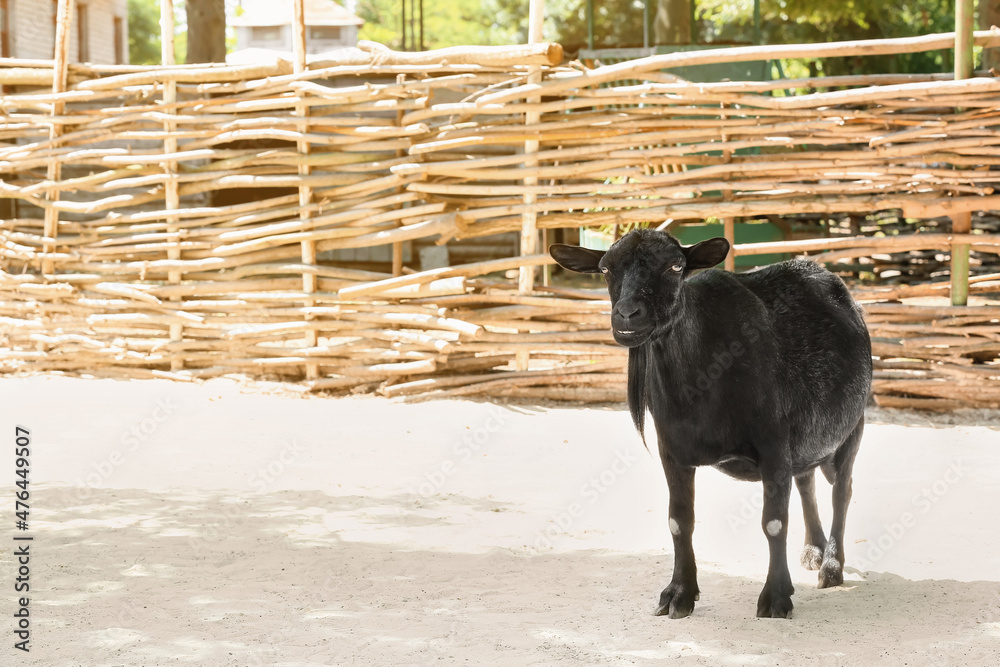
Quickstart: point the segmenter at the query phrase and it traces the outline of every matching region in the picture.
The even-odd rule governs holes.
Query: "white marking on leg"
[[[679,525],[674,518],[670,518],[668,523],[670,531],[674,536],[680,535],[680,529]]]
[[[775,537],[779,534],[782,529],[782,521],[775,519],[768,522],[766,526],[766,530],[769,536]]]

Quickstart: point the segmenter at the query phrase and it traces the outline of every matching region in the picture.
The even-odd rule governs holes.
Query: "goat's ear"
[[[730,243],[724,238],[719,237],[703,241],[694,245],[683,248],[687,263],[687,271],[713,267],[724,260],[730,249]]]
[[[574,246],[562,244],[554,244],[549,247],[549,253],[556,261],[562,267],[575,272],[584,273],[596,273],[600,271],[598,264],[603,257],[606,251],[593,250],[579,246]]]

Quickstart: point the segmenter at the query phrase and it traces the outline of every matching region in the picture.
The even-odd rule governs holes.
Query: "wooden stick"
[[[65,91],[67,85],[69,36],[75,5],[73,0],[59,0],[57,7],[55,47],[52,77],[52,93],[55,97]],[[59,214],[57,207],[45,208],[45,236],[54,240],[58,236]],[[47,180],[52,183],[61,179],[61,164],[56,160],[50,160],[47,169]],[[51,124],[48,138],[50,143],[55,143],[62,132],[61,125]],[[51,116],[60,116],[63,112],[63,105],[57,101],[51,108]],[[46,273],[53,273],[53,263],[47,259],[42,262],[42,270]],[[44,247],[45,253],[54,253],[55,247],[54,242]],[[58,201],[58,193],[49,195],[49,201]]]
[[[294,0],[292,25],[294,60],[294,72],[299,75],[306,70],[306,28],[304,0]],[[311,215],[311,207],[313,196],[312,188],[306,184],[306,179],[302,178],[299,193],[300,219],[308,226]],[[304,265],[312,266],[317,264],[317,251],[315,239],[308,238],[301,241],[301,260]],[[304,136],[308,133],[309,124],[306,118],[309,113],[309,106],[300,102],[295,108],[294,114],[302,119],[297,126],[297,131]],[[310,272],[302,274],[303,291],[309,294],[315,292],[317,288],[316,274]],[[318,376],[318,364],[308,362],[305,366],[305,375],[307,380],[315,380]],[[318,340],[318,332],[310,328],[306,335],[306,346],[315,347]],[[308,155],[310,151],[310,143],[303,138],[297,141],[298,154]],[[308,164],[299,164],[298,173],[300,177],[308,177],[312,171]],[[315,302],[307,299],[304,304],[307,308],[313,306]]]
[[[511,269],[526,265],[536,266],[555,263],[548,254],[496,260],[490,260],[469,264],[429,270],[360,285],[344,288],[338,291],[338,297],[346,300],[375,294],[413,284],[428,283],[434,280],[453,277],[478,275]]]
[[[161,63],[166,67],[173,66],[175,62],[174,45],[174,13],[172,0],[164,0],[160,2],[161,54]],[[166,178],[165,191],[165,207],[167,214],[167,233],[177,234],[177,215],[169,213],[180,209],[179,184],[176,178],[177,162],[168,160],[162,163]],[[171,155],[178,153],[178,141],[173,135],[177,128],[177,123],[167,119],[164,124],[164,154]],[[177,110],[172,107],[177,101],[176,81],[166,81],[163,88],[163,99],[168,115],[175,115]],[[170,326],[170,340],[176,342],[183,340],[183,324],[175,323]],[[181,251],[179,246],[175,245],[168,249],[168,258],[172,260],[181,260]],[[168,272],[168,281],[173,284],[181,283],[182,273],[175,269]],[[183,363],[179,358],[171,359],[171,372],[182,371]]]
[[[483,65],[497,67],[508,67],[512,65],[558,65],[563,60],[563,47],[557,43],[530,43],[526,45],[508,46],[464,46],[450,47],[429,51],[407,52],[397,52],[375,42],[360,40],[357,47],[371,55],[373,68],[389,65],[406,65],[410,66],[431,65],[452,62],[468,65]]]
[[[796,58],[840,57],[908,53],[949,48],[954,44],[954,32],[916,37],[876,40],[833,42],[807,45],[775,45],[739,47],[709,51],[661,54],[586,71],[575,76],[540,84],[527,84],[506,91],[485,95],[476,100],[478,106],[501,103],[533,95],[551,95],[575,88],[592,87],[618,80],[634,78],[641,72],[685,66]],[[1000,44],[1000,31],[976,31],[975,44],[982,46],[995,46]]]

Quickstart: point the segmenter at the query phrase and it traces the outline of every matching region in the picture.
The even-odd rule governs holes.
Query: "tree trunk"
[[[225,0],[186,0],[188,32],[186,63],[225,62],[226,50],[226,31]]]
[[[1000,0],[979,0],[979,17],[980,29],[987,30],[994,26],[1000,27]],[[1000,74],[1000,48],[995,47],[983,49],[981,67],[984,69],[996,69]]]
[[[691,0],[657,0],[657,10],[654,24],[655,34],[655,44],[660,45],[691,44]]]

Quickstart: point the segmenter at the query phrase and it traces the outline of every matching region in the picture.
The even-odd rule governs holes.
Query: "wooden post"
[[[68,51],[72,19],[74,11],[75,0],[59,0],[57,9],[52,88],[53,95],[65,92],[67,85],[68,61]],[[54,264],[47,254],[55,252],[55,240],[58,234],[59,212],[55,205],[44,209],[44,236],[53,241],[44,243],[43,250],[42,272],[48,274],[54,272]],[[55,156],[47,164],[47,180],[51,183],[57,183],[61,178],[61,164]],[[54,121],[49,127],[49,140],[54,142],[62,133],[62,126]],[[54,117],[61,116],[64,109],[64,103],[58,99],[53,102],[51,114]],[[46,197],[52,203],[59,201],[59,190],[53,190]]]
[[[735,218],[731,217],[725,217],[722,219],[723,225],[724,236],[731,246],[724,260],[724,268],[728,271],[735,271]],[[732,161],[732,150],[724,150],[723,155],[725,162],[728,163]],[[726,104],[721,104],[720,119],[725,121],[727,117],[726,110]],[[726,190],[723,194],[724,201],[731,201],[733,197],[731,190]],[[721,136],[723,143],[728,142],[728,137],[724,131]]]
[[[974,22],[975,6],[975,0],[956,0],[955,37],[955,79],[971,78],[973,71]]]
[[[730,244],[730,248],[724,260],[724,268],[728,271],[735,271],[735,219],[731,217],[723,218],[724,236]]]
[[[304,8],[304,0],[294,0],[292,30],[293,36],[294,68],[295,74],[306,71],[306,30]],[[300,220],[311,219],[312,187],[302,184],[299,189]],[[301,241],[301,262],[308,269],[315,267],[317,262],[316,244],[313,240]],[[297,103],[294,114],[304,119],[297,122],[297,131],[303,134],[308,132],[308,124],[305,118],[309,112],[308,104]],[[303,273],[303,291],[309,295],[317,290],[317,275],[306,269]],[[304,335],[307,347],[315,347],[318,343],[318,332],[314,329],[308,329]],[[318,364],[308,361],[305,366],[306,379],[314,379],[318,377]],[[304,139],[298,139],[297,148],[300,155],[308,155],[310,151],[310,143]],[[299,164],[298,169],[299,177],[310,176],[311,168],[306,164]],[[313,306],[315,302],[308,298],[305,302],[306,307]],[[313,316],[306,314],[306,321],[311,320]]]
[[[973,75],[974,16],[975,0],[956,0],[955,53],[955,80],[969,78]],[[953,244],[951,248],[951,300],[953,305],[966,305],[968,300],[969,282],[969,254],[970,248],[968,244]],[[971,211],[951,216],[953,234],[965,234],[971,232]]]
[[[524,193],[523,199],[526,209],[523,215],[520,239],[520,253],[523,257],[537,253],[537,214],[533,207],[537,201],[537,193]],[[529,44],[542,42],[544,19],[544,0],[531,0],[529,18]],[[532,294],[534,285],[535,266],[526,266],[519,269],[519,294]],[[526,140],[524,148],[525,157],[524,164],[525,169],[531,169],[538,165],[536,155],[540,146],[538,140]],[[527,350],[518,350],[516,357],[516,370],[527,370],[531,353]],[[529,83],[538,84],[542,82],[541,67],[535,64],[530,70],[528,78]],[[540,123],[540,112],[536,111],[525,112],[525,124],[529,126]],[[524,178],[525,186],[535,186],[539,180],[533,176]],[[540,98],[534,97],[527,100],[531,104],[540,102]]]
[[[169,213],[180,209],[179,184],[177,180],[177,161],[167,160],[160,164],[166,176],[164,191],[167,231],[172,235],[179,233],[178,215]],[[175,65],[174,18],[173,0],[160,0],[161,64],[167,67]],[[168,80],[163,82],[163,99],[166,115],[176,115],[177,89],[176,81]],[[175,134],[177,122],[168,120],[164,124],[164,154],[169,155],[177,153],[178,143]],[[183,325],[174,322],[169,329],[170,343],[176,343],[183,340]],[[174,238],[174,247],[168,248],[168,260],[181,260],[180,240],[179,236]],[[172,268],[168,272],[168,283],[179,284],[182,279],[182,271]],[[178,356],[172,356],[170,364],[172,371],[182,370],[183,360]],[[179,297],[172,297],[169,301],[178,301]]]
[[[392,275],[397,277],[402,275],[404,249],[403,242],[397,242],[392,244]],[[400,109],[396,115],[396,123],[401,129],[403,125],[404,110]],[[406,80],[406,74],[398,74],[396,78],[396,83],[400,85],[404,84]],[[408,153],[405,149],[396,149],[396,157],[403,157]],[[405,187],[401,186],[394,190],[399,194],[405,193]],[[405,208],[407,204],[403,203],[398,205],[401,208]],[[400,220],[399,227],[404,224]]]
[[[542,267],[542,285],[547,288],[551,283],[552,265],[550,263]],[[550,245],[550,234],[548,229],[543,229],[541,232],[541,241],[543,249],[547,250]]]
[[[536,214],[535,210],[526,210],[522,217],[522,225],[520,245],[522,255],[531,255],[537,252],[537,237]],[[530,0],[529,44],[541,42],[544,13],[544,0]],[[519,293],[528,294],[532,292],[534,279],[534,267],[521,267],[519,275]],[[538,152],[539,144],[538,140],[527,140],[524,147],[525,158],[524,165],[527,170],[537,166],[537,159],[533,156]],[[529,83],[541,83],[541,67],[536,65],[531,67],[528,79]],[[525,114],[525,125],[537,124],[540,120],[540,112],[530,111]],[[530,209],[537,201],[537,195],[533,193],[526,193],[523,198],[524,204]],[[537,177],[526,177],[523,182],[528,186],[537,185]],[[540,98],[529,98],[528,103],[538,103]]]

